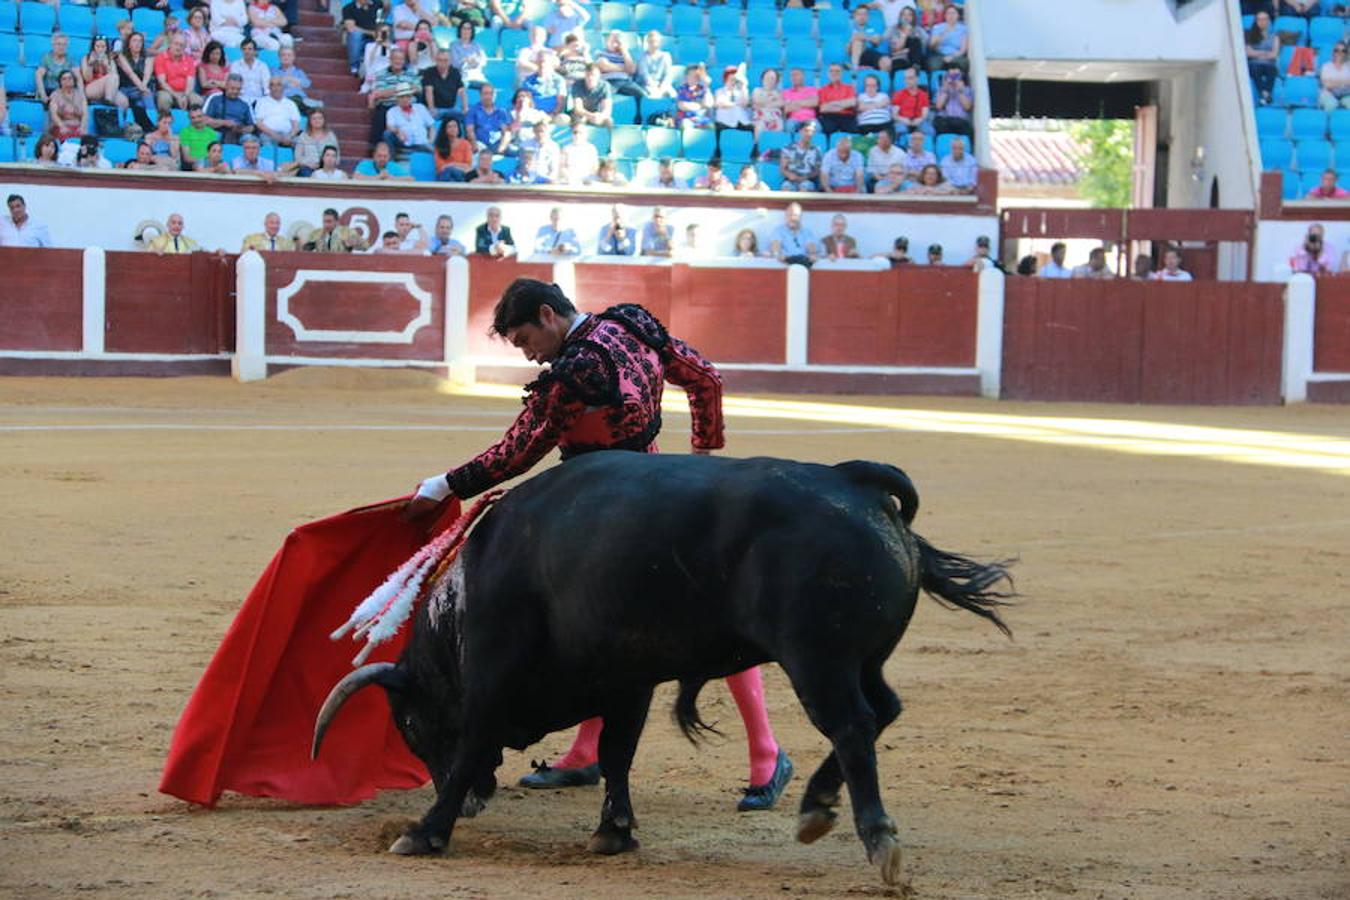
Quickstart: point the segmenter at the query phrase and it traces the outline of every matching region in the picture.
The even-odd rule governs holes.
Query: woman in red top
[[[98,36],[93,39],[90,51],[81,62],[81,74],[84,84],[85,96],[88,101],[115,104],[119,96],[119,79],[110,51],[108,39],[103,36]]]
[[[212,40],[208,43],[203,51],[196,75],[198,89],[197,92],[204,100],[210,96],[224,91],[229,71],[223,46],[220,42]]]
[[[474,166],[473,148],[471,143],[460,135],[460,124],[456,119],[446,118],[441,121],[434,144],[433,151],[438,181],[455,182],[464,181],[467,174]]]

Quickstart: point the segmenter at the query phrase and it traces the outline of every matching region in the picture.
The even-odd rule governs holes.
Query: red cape
[[[175,731],[159,790],[191,802],[213,807],[223,791],[281,798],[303,804],[345,804],[367,799],[381,789],[418,787],[430,780],[423,764],[411,754],[394,725],[382,690],[364,690],[349,700],[329,731],[319,760],[308,759],[315,717],[332,686],[351,670],[351,659],[363,645],[348,638],[330,642],[329,634],[347,620],[354,607],[428,540],[460,515],[459,502],[450,500],[432,531],[401,521],[402,500],[357,509],[298,527],[290,534],[245,601],[191,697]],[[369,661],[395,660],[402,650],[409,625],[392,640],[375,650]]]

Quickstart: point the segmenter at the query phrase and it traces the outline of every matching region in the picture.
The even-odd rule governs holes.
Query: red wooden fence
[[[0,248],[0,271],[4,272],[3,285],[0,289],[0,350],[77,351],[82,350],[82,266],[83,250]]]

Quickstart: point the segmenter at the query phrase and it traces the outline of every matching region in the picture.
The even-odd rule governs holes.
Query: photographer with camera
[[[1315,275],[1331,274],[1336,271],[1334,256],[1326,245],[1324,230],[1322,224],[1312,224],[1308,229],[1300,249],[1290,257],[1289,264],[1292,272]]]
[[[973,107],[973,91],[965,81],[963,72],[957,65],[951,65],[947,70],[933,103],[934,117],[933,121],[934,129],[937,134],[952,133],[963,135],[973,139],[972,111]]]
[[[620,206],[614,205],[611,211],[611,222],[603,227],[600,232],[597,244],[598,255],[627,256],[634,256],[636,248],[635,235],[633,231],[625,226],[623,212]]]

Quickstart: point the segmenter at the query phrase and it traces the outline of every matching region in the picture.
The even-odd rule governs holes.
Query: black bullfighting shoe
[[[519,782],[520,787],[539,789],[549,789],[596,785],[600,782],[601,775],[599,763],[577,768],[554,768],[545,763],[533,763],[535,771],[522,777]]]
[[[762,785],[753,785],[742,790],[745,796],[739,801],[737,808],[740,812],[767,810],[773,808],[787,785],[793,776],[794,768],[789,756],[780,747],[778,754],[775,769],[769,781]]]

